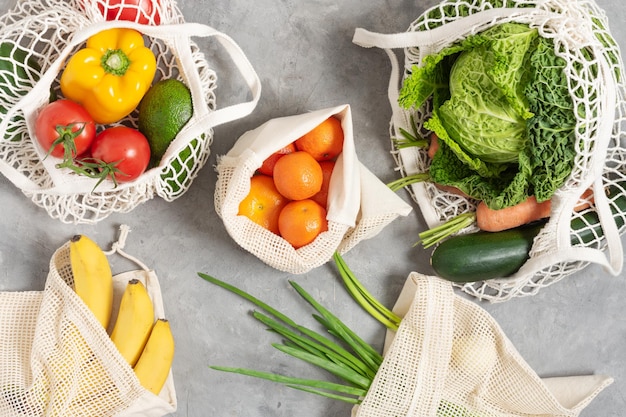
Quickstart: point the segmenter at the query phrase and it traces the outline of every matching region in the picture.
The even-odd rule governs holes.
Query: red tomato
[[[148,141],[144,135],[137,130],[126,126],[114,126],[104,130],[97,135],[91,147],[91,156],[94,160],[103,162],[108,164],[109,168],[105,168],[108,174],[113,176],[115,181],[120,182],[126,182],[134,180],[142,174],[146,169],[150,160],[150,149]]]
[[[160,0],[104,0],[104,2],[98,2],[98,8],[103,15],[108,21],[115,20],[124,20],[136,22],[142,24],[147,24],[151,23],[150,17],[153,17],[155,26],[160,24],[160,15],[158,7],[160,4]]]
[[[96,135],[96,125],[93,119],[81,105],[72,101],[62,99],[48,104],[38,113],[35,124],[35,137],[44,150],[53,156],[61,158],[65,156],[70,160],[85,153],[89,148]]]
[[[297,151],[294,143],[291,143],[275,152],[263,161],[262,165],[258,169],[259,172],[266,175],[272,176],[275,163],[284,155]]]

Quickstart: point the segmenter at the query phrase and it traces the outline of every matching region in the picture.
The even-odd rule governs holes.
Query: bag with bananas
[[[0,338],[5,346],[0,352],[0,416],[73,416],[77,415],[110,416],[162,416],[175,412],[177,405],[171,368],[174,352],[174,342],[169,324],[165,317],[158,279],[154,272],[121,250],[128,229],[123,226],[120,240],[111,250],[138,262],[142,269],[112,276],[106,253],[91,239],[83,235],[77,235],[57,250],[51,258],[49,274],[43,292],[0,292]]]

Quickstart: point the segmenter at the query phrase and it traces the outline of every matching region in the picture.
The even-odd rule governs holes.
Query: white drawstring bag
[[[0,352],[0,390],[0,417],[84,416],[159,417],[176,412],[177,401],[173,378],[171,370],[162,390],[158,396],[142,387],[133,370],[121,355],[100,323],[71,287],[73,281],[69,256],[69,242],[53,253],[44,291],[0,292],[0,339],[4,345]],[[155,318],[166,318],[157,274],[139,261],[122,251],[128,229],[122,225],[120,238],[109,254],[117,253],[136,262],[142,269],[125,272],[114,276],[114,304],[110,327],[114,325],[122,294],[129,280],[138,279],[145,285],[154,305]]]
[[[524,360],[492,316],[476,303],[455,294],[452,283],[442,279],[413,272],[409,276],[392,311],[403,318],[396,334],[388,330],[383,361],[361,404],[353,408],[353,417],[434,417],[438,416],[495,417],[523,416],[528,417],[576,417],[606,387],[614,381],[611,377],[599,375],[540,378]]]
[[[273,119],[255,129],[244,133],[228,153],[219,158],[217,167],[218,177],[215,194],[216,213],[221,217],[228,233],[242,247],[269,265],[279,270],[296,274],[304,273],[329,261],[335,252],[345,253],[361,241],[375,236],[387,225],[399,216],[407,216],[412,208],[394,193],[372,173],[358,161],[354,143],[351,110],[348,104],[297,115]],[[340,119],[344,134],[343,150],[338,158],[330,180],[327,211],[328,231],[322,233],[311,243],[296,250],[286,240],[255,223],[243,215],[238,215],[239,204],[247,195],[250,189],[250,179],[268,156],[304,135],[330,116]]]
[[[155,8],[149,18],[135,12],[137,21],[152,23],[145,24],[124,20],[105,21],[102,10],[113,10],[106,0],[90,1],[20,0],[15,8],[0,18],[0,44],[11,45],[14,51],[6,56],[16,69],[8,82],[0,80],[0,86],[10,93],[0,95],[0,111],[3,115],[0,125],[0,172],[36,204],[46,210],[50,216],[66,223],[95,223],[115,212],[127,213],[138,205],[157,196],[171,202],[184,194],[208,159],[215,126],[249,115],[255,108],[261,93],[260,80],[243,52],[230,37],[206,25],[184,22],[183,16],[173,0],[154,2]],[[52,90],[61,98],[58,82],[66,61],[91,36],[105,29],[122,27],[135,29],[143,33],[145,42],[157,57],[157,72],[154,80],[174,78],[183,81],[191,91],[194,112],[192,117],[171,143],[159,165],[147,171],[134,181],[116,185],[109,179],[94,188],[97,180],[76,174],[67,169],[60,170],[55,166],[60,160],[45,156],[47,151],[34,142],[34,128],[37,111],[48,102]],[[218,77],[204,54],[193,38],[214,38],[232,60],[252,94],[248,101],[217,109],[215,92]],[[137,128],[137,110],[117,123]],[[161,25],[153,25],[156,15]]]
[[[622,269],[623,253],[620,235],[624,230],[626,213],[616,203],[616,199],[624,194],[626,174],[625,149],[622,144],[626,134],[626,87],[619,47],[610,34],[606,14],[591,0],[514,0],[503,2],[488,0],[446,0],[427,10],[403,33],[383,34],[357,29],[353,41],[361,46],[383,48],[389,57],[392,65],[388,96],[393,111],[390,127],[391,138],[400,138],[402,130],[428,135],[422,126],[430,114],[429,103],[418,109],[406,110],[398,105],[400,83],[409,75],[413,66],[420,65],[424,57],[469,36],[504,22],[525,23],[538,29],[540,36],[552,39],[557,55],[565,60],[569,91],[576,110],[575,145],[577,151],[571,175],[553,196],[550,220],[535,239],[530,258],[518,272],[509,277],[457,285],[465,292],[480,299],[496,302],[506,301],[514,297],[531,295],[592,263],[601,264],[611,274],[618,275]],[[430,183],[418,183],[410,186],[409,191],[420,208],[428,227],[434,227],[462,213],[476,210],[476,201],[447,192]],[[399,149],[393,143],[392,153],[403,176],[427,172],[430,162],[425,149],[410,147]],[[577,213],[573,210],[588,187],[594,191],[594,202],[591,208]],[[585,214],[597,214],[600,227],[592,225],[584,218]],[[405,58],[404,66],[400,67],[395,51],[402,47]],[[583,222],[582,229],[574,230],[570,224],[576,218]],[[604,191],[607,186],[616,191],[608,199]],[[471,225],[461,233],[477,231],[477,227]],[[580,240],[583,234],[592,236],[585,242]],[[616,213],[614,222],[612,208]]]

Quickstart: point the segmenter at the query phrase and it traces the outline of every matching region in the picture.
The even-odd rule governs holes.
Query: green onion
[[[313,314],[314,318],[325,327],[327,332],[338,339],[338,343],[312,330],[298,324],[282,313],[246,292],[206,274],[198,273],[200,277],[233,293],[249,301],[276,319],[255,311],[253,317],[284,338],[283,344],[273,343],[273,347],[293,357],[312,364],[343,380],[345,383],[339,384],[326,381],[303,379],[250,369],[210,366],[213,369],[266,379],[284,384],[289,387],[355,404],[360,403],[360,398],[364,397],[382,361],[382,356],[372,347],[365,342],[329,311],[316,301],[301,287],[294,282],[290,282],[299,295],[309,303],[321,315]],[[350,394],[356,397],[351,397],[343,394]],[[340,343],[347,347],[342,347]]]
[[[352,398],[344,396],[340,396],[329,394],[320,390],[325,390],[338,392],[361,397],[366,396],[367,390],[355,387],[324,381],[289,377],[267,372],[251,370],[243,368],[236,368],[216,366],[209,367],[216,370],[250,376],[267,380],[284,384],[292,388],[306,390],[302,387],[310,387],[317,388],[314,393],[328,397],[342,400],[347,402],[356,403],[361,402],[356,398]]]
[[[425,139],[417,137],[417,134],[412,134],[403,128],[399,128],[402,138],[394,138],[393,141],[394,144],[397,149],[401,149],[415,146],[416,147],[425,148],[429,146],[429,141]]]
[[[372,361],[377,363],[376,368],[382,363],[382,356],[375,349],[365,342],[353,332],[330,312],[318,303],[297,284],[290,280],[291,284],[302,297],[306,300],[322,315],[325,321],[321,323],[327,327],[329,331],[334,331],[338,333],[341,340],[342,340],[356,350],[362,350],[365,354],[364,359],[372,358]]]
[[[423,173],[418,173],[403,177],[386,184],[390,189],[395,192],[409,185],[420,182],[429,181],[430,179],[430,175],[427,171]]]
[[[280,344],[272,344],[273,347],[287,354],[317,366],[344,380],[362,388],[367,389],[371,383],[371,379],[364,377],[344,366],[341,366],[329,360],[319,356],[314,355],[303,350]]]
[[[421,242],[424,248],[429,248],[442,240],[459,231],[474,224],[476,220],[476,215],[474,211],[460,214],[440,225],[425,231],[419,234],[420,241],[416,242],[416,245]]]
[[[302,326],[297,326],[297,330],[309,337],[303,337],[296,333],[265,316],[260,313],[254,312],[253,316],[284,337],[296,347],[321,357],[337,358],[337,361],[346,365],[363,375],[373,377],[374,373],[359,359],[328,339],[319,336],[317,333]]]
[[[340,274],[348,291],[361,307],[365,309],[369,314],[391,330],[396,332],[402,319],[386,307],[375,298],[360,282],[353,273],[339,253],[337,251],[333,257]]]
[[[302,298],[306,300],[319,313],[312,316],[326,328],[327,332],[347,346],[353,353],[326,337],[312,330],[298,324],[283,314],[249,294],[235,287],[208,275],[199,273],[202,278],[248,300],[277,319],[275,320],[259,312],[254,312],[253,317],[284,338],[283,344],[273,343],[273,347],[293,357],[312,364],[343,380],[346,383],[336,383],[322,380],[298,378],[264,371],[232,367],[210,366],[211,369],[263,379],[282,384],[290,388],[353,404],[360,404],[372,383],[382,361],[382,356],[373,348],[365,342],[329,311],[311,297],[304,289],[294,282],[289,282]],[[348,290],[364,309],[385,324],[392,323],[397,327],[402,319],[386,308],[371,295],[356,278],[337,252],[334,257]],[[437,411],[437,417],[479,417],[460,406],[442,400]]]

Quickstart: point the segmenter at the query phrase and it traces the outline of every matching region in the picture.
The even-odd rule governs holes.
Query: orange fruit
[[[259,173],[271,176],[273,175],[274,166],[278,159],[285,155],[296,151],[295,143],[291,143],[286,146],[282,148],[275,152],[263,161],[262,165],[258,169]]]
[[[323,173],[319,163],[307,152],[299,151],[284,155],[275,163],[273,179],[277,189],[282,195],[291,200],[301,200],[310,198],[321,190],[323,178]]]
[[[238,214],[246,216],[254,222],[274,233],[279,234],[278,221],[281,211],[289,201],[283,195],[278,192],[271,177],[264,175],[256,175],[251,178],[250,190],[247,196],[240,202]]]
[[[278,222],[280,235],[292,245],[296,249],[301,247],[310,243],[322,232],[328,230],[328,224],[326,218],[326,210],[317,203],[310,199],[291,201],[281,211]]]
[[[327,209],[328,194],[331,175],[335,165],[335,161],[321,161],[320,166],[322,169],[323,177],[321,190],[310,198],[319,204],[323,207]]]
[[[340,120],[333,116],[331,116],[305,135],[295,141],[296,146],[298,150],[308,152],[318,161],[331,160],[337,157],[343,149],[344,135]]]

